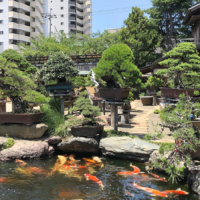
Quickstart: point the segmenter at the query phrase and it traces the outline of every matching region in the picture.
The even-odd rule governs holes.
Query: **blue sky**
[[[98,30],[102,32],[107,29],[116,28],[121,28],[123,24],[123,22],[128,16],[131,11],[131,7],[136,6],[142,9],[147,9],[151,7],[152,5],[151,0],[92,0],[93,6],[92,4],[93,14],[93,33],[96,33]]]

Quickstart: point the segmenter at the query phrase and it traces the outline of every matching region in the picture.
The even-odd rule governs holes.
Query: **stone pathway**
[[[154,114],[154,110],[159,109],[159,106],[143,106],[140,100],[135,100],[131,105],[132,109],[130,113],[130,123],[125,125],[121,125],[119,121],[118,131],[128,132],[129,133],[140,138],[144,139],[146,134],[149,134],[154,135],[161,132],[161,127],[158,125],[162,122],[161,121],[158,114]],[[154,141],[157,142],[174,142],[174,140],[170,133],[169,129],[165,129],[163,132],[164,137],[162,139],[156,140]],[[113,130],[113,127],[109,126],[105,126],[105,130]],[[109,110],[107,110],[106,115],[107,115],[111,114]],[[121,114],[121,109],[119,109],[119,114]]]

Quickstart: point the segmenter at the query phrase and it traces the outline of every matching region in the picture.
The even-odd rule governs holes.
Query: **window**
[[[0,20],[0,24],[3,24],[3,20]]]
[[[3,9],[0,9],[0,13],[3,13]]]
[[[2,31],[0,31],[0,35],[3,35],[4,32]]]
[[[61,25],[64,25],[64,22],[61,22]]]
[[[63,13],[61,16],[62,17],[64,17]]]
[[[0,42],[0,45],[3,45],[3,42]]]
[[[63,7],[61,7],[61,10],[63,10]]]

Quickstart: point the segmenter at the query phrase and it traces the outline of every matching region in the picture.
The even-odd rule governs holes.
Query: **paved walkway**
[[[140,100],[136,100],[132,102],[131,106],[132,108],[130,114],[130,123],[125,125],[121,125],[119,121],[118,131],[128,132],[129,133],[133,135],[141,138],[145,138],[145,135],[148,134],[154,135],[160,133],[161,133],[161,127],[158,125],[162,122],[161,121],[158,114],[154,114],[154,110],[159,108],[159,106],[143,106]],[[169,129],[165,129],[163,132],[164,137],[162,139],[156,140],[154,141],[159,142],[174,142],[173,138],[170,134],[170,133]],[[109,126],[105,126],[105,130],[113,130],[113,127]],[[107,110],[106,115],[107,115],[111,114],[109,110]],[[119,109],[119,114],[121,114],[121,109]]]

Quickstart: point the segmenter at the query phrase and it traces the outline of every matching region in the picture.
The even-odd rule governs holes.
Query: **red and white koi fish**
[[[183,195],[188,195],[189,193],[185,191],[182,191],[180,188],[176,190],[167,190],[162,192],[166,194],[170,194]]]
[[[4,183],[8,181],[7,178],[4,177],[0,177],[0,183]]]
[[[167,182],[168,181],[164,178],[158,176],[158,175],[151,173],[149,171],[147,172],[156,178],[161,181]]]
[[[133,197],[134,196],[136,195],[130,193],[129,191],[125,190],[125,194]]]
[[[151,193],[151,196],[157,196],[164,197],[168,197],[167,194],[157,190],[150,188],[145,187],[138,185],[135,183],[133,184],[132,185],[141,190]]]
[[[130,168],[131,166],[134,170],[133,169],[133,173],[137,174],[139,173],[143,173],[145,172],[141,172],[141,170],[136,166],[132,165],[132,163],[130,163]]]
[[[86,180],[91,180],[97,183],[101,186],[101,187],[103,191],[103,187],[104,187],[101,181],[96,177],[89,174],[84,174],[84,175],[86,178]]]

